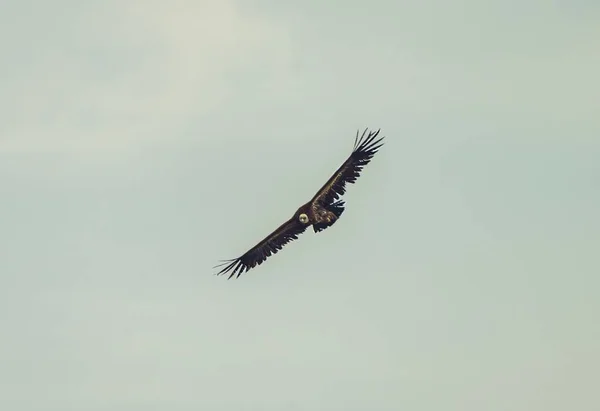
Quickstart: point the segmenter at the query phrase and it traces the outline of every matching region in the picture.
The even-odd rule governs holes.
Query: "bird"
[[[239,278],[241,274],[263,263],[267,258],[281,250],[285,245],[294,240],[308,228],[312,225],[314,232],[319,233],[336,223],[342,215],[345,209],[345,202],[340,197],[346,193],[346,184],[354,184],[363,169],[371,160],[383,144],[384,137],[377,138],[381,129],[367,132],[367,127],[360,136],[357,129],[353,150],[341,166],[337,169],[329,179],[316,193],[311,200],[299,207],[292,217],[239,257],[226,260],[220,260],[221,264],[214,266],[214,268],[225,266],[216,275],[229,274],[228,280],[235,276]]]

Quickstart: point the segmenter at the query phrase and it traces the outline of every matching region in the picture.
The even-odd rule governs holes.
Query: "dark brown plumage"
[[[357,130],[354,147],[352,153],[315,195],[310,201],[300,207],[291,218],[241,256],[235,259],[225,260],[215,267],[226,265],[217,275],[224,274],[231,271],[229,278],[235,276],[239,277],[242,273],[264,262],[268,257],[282,249],[284,245],[295,239],[311,225],[315,233],[322,231],[335,223],[340,217],[344,211],[344,201],[338,198],[346,192],[346,183],[355,183],[362,170],[371,160],[374,155],[382,145],[383,137],[377,139],[380,130],[369,132],[365,139],[366,129],[360,137]]]

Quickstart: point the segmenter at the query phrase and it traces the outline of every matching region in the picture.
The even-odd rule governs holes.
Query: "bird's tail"
[[[344,211],[344,205],[345,205],[344,201],[340,199],[329,205],[325,206],[326,209],[336,215],[336,220],[329,223],[318,223],[313,225],[313,228],[316,234],[321,231],[334,224],[340,217]]]
[[[327,209],[335,214],[338,219],[341,216],[344,211],[344,207],[345,203],[343,200],[339,199],[330,205],[326,206]]]

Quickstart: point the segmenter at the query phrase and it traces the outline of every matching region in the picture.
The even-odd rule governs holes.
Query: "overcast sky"
[[[600,371],[600,215],[600,52],[600,3],[592,1],[275,1],[21,1],[3,0],[0,9],[0,409],[13,411],[294,410],[529,411],[598,410]],[[351,152],[356,129],[381,128],[386,144],[346,194],[347,210],[335,226],[317,235],[308,230],[265,263],[234,281],[214,275],[218,260],[239,256],[284,221],[319,188]]]

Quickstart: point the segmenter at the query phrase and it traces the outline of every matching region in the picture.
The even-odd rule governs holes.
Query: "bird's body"
[[[345,193],[345,184],[355,182],[364,166],[369,163],[372,157],[382,145],[383,138],[375,140],[380,130],[370,132],[365,139],[366,129],[359,140],[357,131],[354,149],[348,158],[321,188],[310,201],[299,207],[292,217],[260,242],[240,257],[224,261],[222,265],[228,264],[218,274],[223,274],[231,270],[230,278],[237,274],[237,278],[244,272],[262,263],[271,255],[276,253],[287,243],[298,238],[308,227],[312,225],[314,232],[318,233],[333,225],[343,215],[345,202],[338,198]]]
[[[314,231],[318,232],[334,224],[341,215],[343,211],[343,202],[339,201],[333,204],[327,205],[323,205],[319,202],[315,202],[311,201],[299,207],[292,218],[297,218],[301,223],[304,219],[300,217],[304,215],[306,216],[306,226],[313,226]]]

